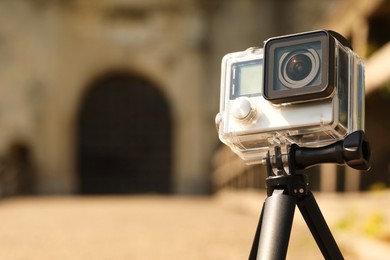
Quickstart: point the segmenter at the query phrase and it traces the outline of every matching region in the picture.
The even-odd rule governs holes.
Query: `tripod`
[[[288,165],[289,173],[286,173],[283,166],[283,157],[280,151],[280,147],[275,147],[274,163],[271,163],[271,155],[266,160],[268,176],[266,180],[267,190],[267,197],[264,203],[250,253],[249,260],[277,260],[286,258],[288,246],[294,214],[296,204],[297,205],[318,246],[322,253],[325,259],[344,259],[313,195],[308,188],[308,180],[306,175],[300,174],[296,174],[294,170],[304,169],[315,164],[332,162],[342,164],[346,164],[356,169],[363,170],[369,170],[370,149],[362,131],[357,131],[350,134],[343,140],[327,146],[318,148],[302,148],[297,145],[292,145],[288,152]]]

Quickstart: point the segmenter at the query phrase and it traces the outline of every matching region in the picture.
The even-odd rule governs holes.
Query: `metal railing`
[[[214,193],[225,189],[246,189],[255,188],[253,189],[265,188],[264,181],[266,177],[266,170],[264,166],[254,165],[249,166],[244,164],[244,162],[227,147],[223,146],[216,152],[213,158],[213,165],[212,180]]]

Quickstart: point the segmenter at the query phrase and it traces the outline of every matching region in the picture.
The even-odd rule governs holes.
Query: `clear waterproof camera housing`
[[[264,49],[258,48],[250,48],[246,51],[227,54],[222,59],[220,107],[216,120],[220,140],[227,145],[248,164],[261,163],[275,144],[297,144],[302,147],[321,147],[343,139],[347,135],[358,130],[364,130],[364,64],[357,54],[353,52],[348,42],[340,35],[332,31],[323,30],[271,38],[265,42]]]

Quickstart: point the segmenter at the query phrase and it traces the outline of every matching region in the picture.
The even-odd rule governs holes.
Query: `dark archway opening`
[[[82,194],[123,194],[146,193],[171,193],[171,141],[172,137],[171,128],[171,121],[169,107],[164,97],[153,84],[142,79],[124,74],[116,74],[104,78],[93,84],[83,101],[78,122],[77,140],[78,144],[77,163],[80,184],[79,188]]]
[[[8,149],[4,156],[0,160],[0,197],[14,196],[21,195],[31,195],[35,194],[35,189],[34,169],[32,161],[32,156],[31,151],[28,146],[22,143],[17,142],[12,144]]]

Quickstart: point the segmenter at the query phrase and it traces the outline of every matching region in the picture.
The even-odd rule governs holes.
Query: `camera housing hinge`
[[[267,165],[267,170],[268,176],[279,176],[292,174],[294,170],[290,169],[289,158],[288,151],[289,153],[290,146],[282,135],[269,139],[270,147],[267,158],[262,162]]]

